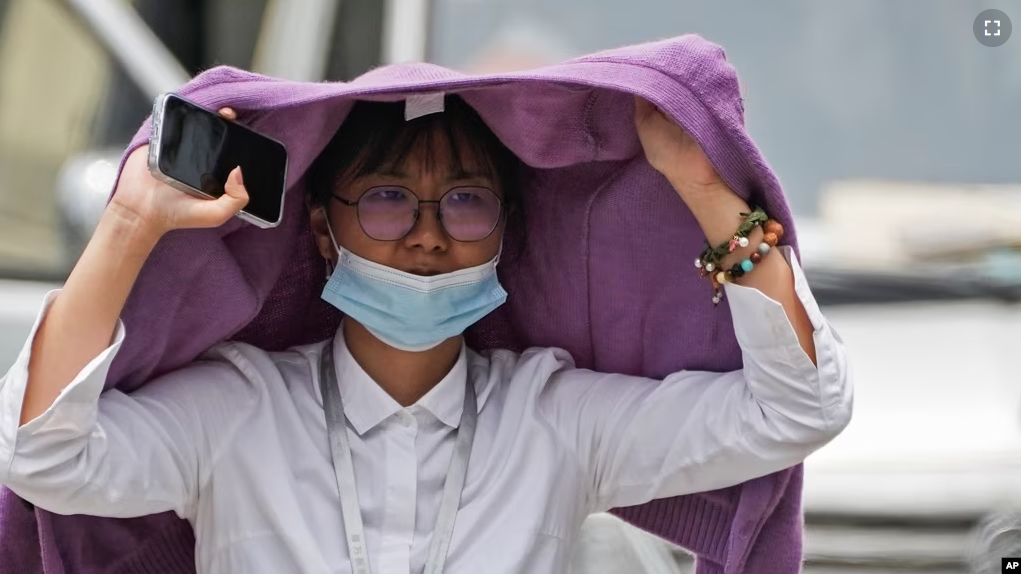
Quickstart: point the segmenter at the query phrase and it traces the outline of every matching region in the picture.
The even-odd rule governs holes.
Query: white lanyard
[[[333,349],[334,342],[330,340],[324,347],[320,364],[320,385],[333,460],[352,569],[355,574],[370,574],[370,569],[348,435],[345,417],[334,366]],[[439,512],[432,537],[424,574],[442,574],[453,532],[457,512],[466,478],[468,465],[477,422],[477,406],[474,386],[468,381],[466,387],[463,410],[457,433],[455,448],[449,465]]]

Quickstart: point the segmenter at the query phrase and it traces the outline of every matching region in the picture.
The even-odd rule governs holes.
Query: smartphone
[[[217,198],[223,195],[226,178],[235,167],[240,166],[249,202],[237,216],[261,228],[271,228],[279,225],[283,215],[288,157],[285,146],[280,142],[220,115],[180,96],[168,93],[156,98],[153,109],[148,164],[153,177],[180,191],[202,198]]]

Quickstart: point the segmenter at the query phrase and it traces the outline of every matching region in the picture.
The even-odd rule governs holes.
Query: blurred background
[[[1021,36],[993,49],[977,42],[972,23],[985,8],[1001,9],[1021,25],[1021,2],[938,0],[627,0],[0,0],[0,371],[13,362],[46,291],[61,283],[87,240],[109,193],[120,153],[149,111],[152,98],[211,65],[227,64],[299,80],[348,79],[383,63],[424,60],[470,72],[505,71],[537,66],[606,48],[695,32],[725,47],[743,82],[749,131],[780,176],[797,215],[807,273],[820,302],[847,344],[856,373],[856,417],[845,433],[806,463],[806,573],[925,572],[932,573],[999,572],[999,556],[1021,556],[1021,376],[1014,360],[1021,323]],[[690,572],[687,556],[603,516],[588,527],[577,567],[578,572]]]

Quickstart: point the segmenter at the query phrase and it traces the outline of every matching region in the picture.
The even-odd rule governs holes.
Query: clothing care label
[[[445,92],[435,92],[437,93],[422,94],[409,96],[406,100],[405,117],[405,121],[410,121],[423,116],[435,113],[440,113],[444,111],[444,104]]]

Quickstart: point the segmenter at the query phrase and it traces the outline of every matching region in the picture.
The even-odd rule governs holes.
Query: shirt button
[[[414,423],[414,417],[406,412],[402,412],[399,416],[399,421],[401,425],[406,428],[412,427]]]

